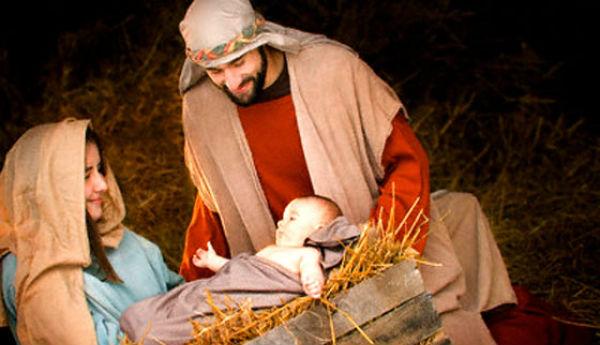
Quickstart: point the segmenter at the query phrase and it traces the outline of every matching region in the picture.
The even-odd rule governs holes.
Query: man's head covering
[[[288,53],[295,53],[308,44],[329,43],[345,46],[327,38],[323,35],[312,34],[281,26],[265,20],[260,14],[256,13],[248,0],[195,0],[188,9],[184,18],[180,24],[180,31],[185,42],[187,59],[184,64],[180,78],[180,92],[183,93],[197,83],[205,74],[205,69],[214,67],[227,63],[260,46],[267,45]]]
[[[299,47],[299,41],[285,35],[285,28],[268,24],[261,15],[255,12],[248,0],[196,0],[189,7],[184,18],[180,24],[180,30],[186,45],[186,56],[195,63],[205,68],[215,67],[230,62],[251,50],[263,45],[268,44],[285,51],[297,51]]]
[[[38,333],[44,331],[50,336],[61,330],[60,323],[83,322],[82,317],[88,317],[91,326],[91,319],[84,300],[82,269],[91,263],[90,250],[85,218],[86,213],[84,184],[85,174],[86,131],[90,125],[88,120],[67,119],[60,122],[41,125],[32,128],[22,135],[7,154],[4,166],[0,174],[0,254],[8,250],[17,257],[17,268],[14,283],[16,291],[16,304],[19,317],[17,332],[22,343],[34,343]],[[125,231],[121,223],[126,213],[117,183],[107,163],[105,180],[109,189],[103,196],[103,216],[97,225],[104,246],[116,247],[120,242]],[[56,325],[40,326],[31,321],[30,313],[47,313],[63,316],[57,318]],[[85,333],[90,337],[94,337],[92,326],[83,331],[73,330],[74,340]],[[44,290],[52,294],[52,300],[41,302]],[[74,320],[65,320],[64,315],[72,315]]]

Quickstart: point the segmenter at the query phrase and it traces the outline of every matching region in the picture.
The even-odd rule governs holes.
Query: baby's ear
[[[325,228],[325,224],[321,223],[318,224],[314,227],[315,231],[321,230],[321,229]]]
[[[320,223],[315,225],[305,234],[306,239],[304,240],[308,240],[309,238],[317,233],[325,227],[325,225]]]
[[[326,229],[326,224],[322,223],[318,223],[320,224],[315,225],[309,237],[316,234],[321,232],[322,230]]]

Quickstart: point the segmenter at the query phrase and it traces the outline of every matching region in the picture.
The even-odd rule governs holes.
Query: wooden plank
[[[346,313],[359,325],[365,324],[395,309],[404,303],[424,293],[424,289],[421,277],[413,262],[406,261],[393,266],[378,276],[371,278],[340,294],[333,301],[337,307]],[[271,330],[261,337],[247,343],[253,345],[298,344],[326,344],[331,341],[331,337],[329,325],[329,316],[326,310],[321,304],[291,320],[286,324]],[[335,312],[332,316],[336,336],[340,337],[354,330],[354,325],[341,313]]]
[[[426,340],[428,340],[427,345],[452,345],[450,339],[446,337],[445,333],[440,329],[437,333],[436,333],[430,338]]]
[[[441,323],[439,318],[433,307],[431,300],[431,295],[427,293],[423,293],[384,315],[361,327],[362,329],[374,343],[384,345],[413,345],[421,343],[423,341],[434,337],[441,327]],[[338,345],[368,344],[368,341],[356,330],[336,341]]]

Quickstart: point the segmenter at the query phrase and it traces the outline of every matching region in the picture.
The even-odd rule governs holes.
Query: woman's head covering
[[[180,80],[180,92],[183,93],[197,83],[205,74],[205,69],[214,67],[227,63],[260,46],[267,45],[288,53],[296,53],[304,46],[320,43],[331,43],[349,48],[338,42],[329,39],[323,35],[308,33],[285,27],[266,20],[259,14],[255,12],[248,0],[195,0],[189,7],[179,26],[181,34],[185,42],[187,58],[182,69]]]
[[[90,250],[85,218],[86,209],[84,192],[86,131],[90,125],[89,120],[66,119],[60,122],[41,125],[32,128],[22,135],[6,156],[5,164],[0,175],[0,252],[11,251],[17,258],[17,268],[15,280],[17,310],[36,298],[28,292],[54,288],[53,284],[63,284],[68,280],[70,291],[83,291],[82,268],[90,264]],[[103,200],[103,219],[97,224],[104,246],[116,247],[122,238],[124,229],[121,223],[125,213],[122,197],[111,169],[106,163],[106,180],[108,188]],[[71,297],[58,295],[51,301],[46,301],[52,309],[69,308]],[[26,327],[27,318],[19,316],[19,328]],[[23,332],[19,329],[20,339]],[[53,277],[49,282],[49,274]],[[37,307],[43,309],[42,304]]]

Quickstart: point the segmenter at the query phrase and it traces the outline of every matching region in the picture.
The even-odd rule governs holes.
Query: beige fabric
[[[183,19],[179,24],[179,28],[187,49],[194,52],[200,50],[211,50],[221,45],[226,43],[241,34],[243,30],[254,25],[256,18],[256,14],[252,6],[248,0],[196,0],[190,4]],[[217,64],[221,64],[234,59],[236,57],[228,57],[228,60],[216,59]]]
[[[210,63],[208,67],[213,67],[231,60],[242,55],[250,50],[263,45],[267,45],[284,52],[292,54],[296,54],[304,48],[317,44],[332,44],[352,52],[352,49],[342,43],[332,40],[321,34],[314,34],[305,32],[291,28],[285,27],[275,23],[267,21],[264,26],[262,31],[251,44],[246,45],[242,49]],[[201,81],[206,74],[205,68],[187,58],[184,62],[180,76],[179,85],[179,90],[182,94]],[[186,43],[191,39],[187,34],[182,31],[186,45],[192,43]]]
[[[378,193],[378,183],[384,173],[380,163],[386,140],[391,130],[391,122],[402,106],[392,89],[373,73],[371,69],[351,52],[336,45],[316,44],[302,50],[297,54],[286,54],[290,79],[291,93],[296,113],[302,146],[315,193],[329,197],[337,202],[346,216],[355,224],[367,220]],[[245,251],[254,252],[274,243],[275,225],[270,214],[237,113],[236,107],[221,91],[206,79],[183,95],[183,123],[186,142],[186,162],[201,198],[208,207],[220,214],[232,256]]]
[[[84,297],[82,268],[90,264],[90,254],[85,222],[84,177],[85,147],[85,133],[90,121],[67,119],[61,122],[37,126],[26,132],[8,153],[0,178],[0,250],[13,252],[17,258],[17,268],[15,280],[17,316],[17,333],[21,344],[96,344],[94,326]],[[120,241],[124,230],[121,224],[125,212],[121,196],[112,172],[107,166],[107,182],[109,190],[104,203],[104,214],[107,219],[99,224],[104,245],[116,247]]]
[[[340,46],[350,50],[352,49],[323,35],[304,32],[266,21],[258,14],[254,10],[248,0],[195,0],[189,6],[184,17],[179,26],[180,31],[186,46],[186,52],[194,55],[201,50],[214,50],[217,46],[224,47],[222,56],[195,63],[188,57],[185,61],[181,71],[179,88],[182,94],[200,81],[205,74],[205,68],[215,67],[227,63],[251,50],[264,45],[268,45],[278,50],[294,54],[298,53],[302,48],[319,43],[327,43]],[[256,21],[257,17],[261,18],[260,30],[251,35],[245,31]],[[240,34],[244,37],[235,44],[231,44],[231,39],[240,38]]]
[[[446,193],[432,200],[431,213],[431,226],[427,244],[423,254],[426,260],[442,263],[443,267],[419,266],[426,289],[432,293],[436,309],[441,315],[444,329],[449,335],[455,345],[468,344],[495,344],[479,313],[503,304],[516,303],[516,298],[504,263],[486,218],[476,198],[470,194],[460,193]]]
[[[209,279],[200,279],[189,282],[164,294],[155,296],[138,302],[126,310],[121,319],[121,328],[132,341],[144,340],[144,345],[168,344],[172,345],[188,343],[194,330],[190,321],[209,322],[213,315],[215,306],[225,311],[228,305],[250,302],[253,309],[262,309],[282,305],[295,298],[305,294],[302,285],[299,273],[291,271],[278,263],[259,256],[243,253],[232,258]],[[338,217],[327,226],[310,236],[308,245],[317,249],[321,255],[321,266],[327,274],[341,263],[347,246],[354,242],[360,234],[359,228],[351,223],[344,217]],[[213,302],[208,303],[205,297],[208,291]]]

